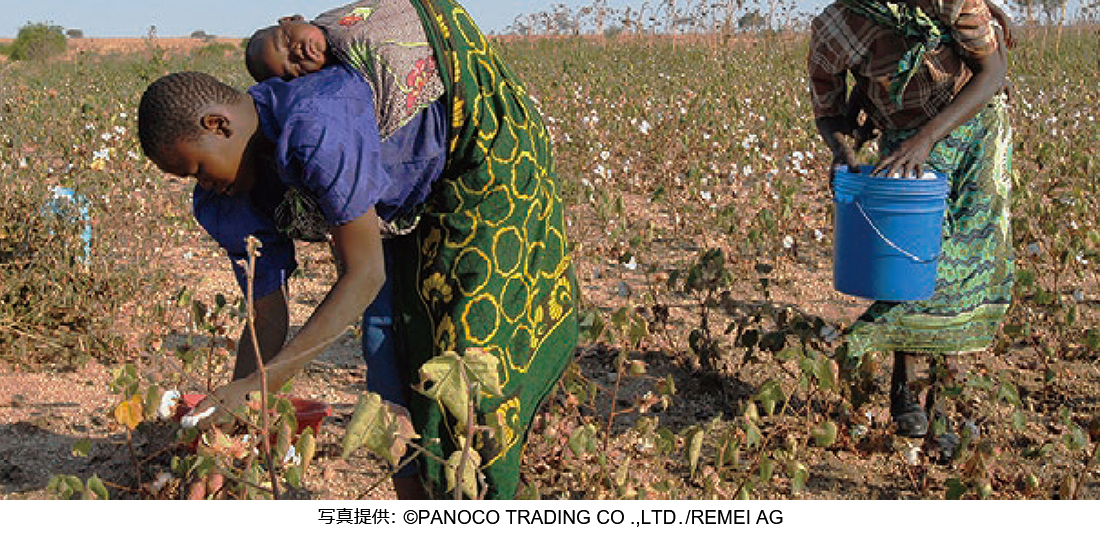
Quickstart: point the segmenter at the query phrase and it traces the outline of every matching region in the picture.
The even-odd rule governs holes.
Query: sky
[[[349,0],[0,0],[0,37],[15,37],[20,27],[28,22],[49,22],[67,29],[82,29],[86,37],[144,37],[150,26],[156,25],[158,37],[187,36],[198,29],[213,35],[232,37],[246,37],[256,29],[273,23],[279,16],[298,13],[310,18],[326,10],[346,4]],[[460,0],[484,32],[500,32],[510,25],[518,15],[550,10],[551,5],[562,3],[574,7],[592,4],[591,0]],[[643,0],[608,0],[610,6],[642,5]],[[829,0],[798,0],[801,5],[823,7]]]
[[[324,11],[344,4],[349,0],[0,0],[0,37],[15,37],[20,27],[28,22],[48,22],[69,29],[81,29],[86,37],[144,37],[151,26],[156,26],[158,37],[187,36],[198,29],[213,35],[229,37],[246,37],[256,29],[272,24],[279,16],[298,13],[311,18]],[[552,5],[561,3],[574,7],[592,4],[592,0],[461,0],[484,32],[500,32],[506,29],[518,15],[550,10]],[[800,11],[815,12],[828,4],[830,0],[796,0]],[[642,6],[643,0],[608,0],[608,6]],[[1001,5],[1010,4],[1012,0],[998,0]],[[1080,0],[1070,0],[1071,5],[1079,4]],[[661,0],[650,0],[649,4],[658,4]],[[768,0],[755,0],[766,5]],[[752,5],[754,0],[746,0],[746,4]]]

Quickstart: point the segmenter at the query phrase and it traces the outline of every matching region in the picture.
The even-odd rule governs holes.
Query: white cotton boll
[[[920,447],[915,445],[910,447],[905,451],[904,456],[906,463],[911,466],[916,466],[920,465]]]
[[[184,428],[192,428],[198,425],[200,421],[212,415],[216,411],[216,407],[211,406],[202,412],[197,414],[184,416],[181,421],[181,426]]]
[[[302,459],[301,455],[297,453],[293,445],[290,445],[284,457],[283,462],[284,465],[300,465]]]
[[[150,483],[150,488],[153,493],[156,493],[160,491],[170,482],[176,478],[171,473],[165,472],[161,472],[156,478],[155,480]]]
[[[162,396],[157,412],[158,416],[162,419],[167,419],[171,417],[175,414],[176,408],[181,397],[180,392],[175,390],[167,390]]]

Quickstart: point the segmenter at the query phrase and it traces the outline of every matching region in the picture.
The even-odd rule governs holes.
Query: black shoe
[[[930,439],[930,449],[929,454],[935,462],[941,465],[948,465],[954,460],[957,449],[961,442],[960,438],[955,434],[950,432],[946,432]]]
[[[896,428],[896,435],[911,438],[919,438],[927,436],[929,424],[926,412],[913,396],[907,386],[901,386],[900,391],[892,390],[891,401],[891,416]],[[898,392],[898,396],[894,396],[894,391]]]
[[[929,420],[925,410],[909,387],[908,355],[896,351],[894,368],[891,381],[890,396],[890,412],[896,428],[896,434],[903,437],[912,438],[919,438],[927,435],[929,427]]]

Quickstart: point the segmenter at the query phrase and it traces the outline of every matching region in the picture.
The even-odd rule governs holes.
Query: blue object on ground
[[[90,258],[91,240],[92,234],[89,215],[87,198],[75,193],[72,189],[63,187],[53,187],[53,199],[47,203],[46,208],[47,213],[60,218],[68,223],[83,225],[80,237],[84,246],[83,253],[80,258],[83,263],[87,264]]]

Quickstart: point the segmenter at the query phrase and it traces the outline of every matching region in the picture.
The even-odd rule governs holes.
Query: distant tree
[[[84,32],[80,29],[68,29],[65,33],[68,38],[75,39],[80,39],[84,38]]]
[[[9,48],[9,57],[13,60],[45,60],[51,57],[64,53],[67,48],[67,40],[62,28],[59,26],[47,23],[28,23],[20,28],[16,38]]]
[[[191,33],[190,37],[196,39],[200,39],[206,41],[213,41],[217,36],[209,34],[202,30],[196,30]]]
[[[746,13],[739,18],[738,23],[738,27],[743,30],[752,30],[759,29],[767,25],[767,19],[758,10],[754,9],[754,10]]]
[[[1068,0],[1038,0],[1047,24],[1051,24],[1060,21],[1064,16]]]

